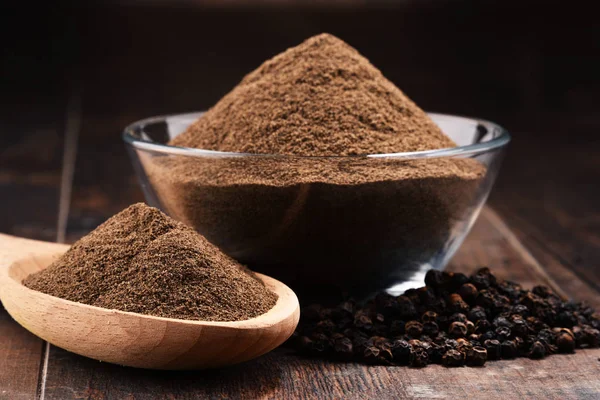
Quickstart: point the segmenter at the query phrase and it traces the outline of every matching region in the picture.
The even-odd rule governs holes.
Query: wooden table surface
[[[600,398],[600,350],[580,350],[574,355],[555,355],[540,361],[525,360],[489,362],[484,368],[447,369],[438,365],[417,369],[327,362],[300,358],[284,348],[253,361],[224,370],[197,372],[161,372],[131,369],[90,360],[49,345],[21,328],[1,309],[0,318],[0,399],[88,399],[215,398],[291,398],[395,398],[412,397],[435,398],[528,398],[585,399]],[[549,147],[545,155],[530,152],[531,143],[514,132],[516,137],[491,200],[449,268],[466,272],[488,264],[502,277],[522,282],[526,286],[544,283],[574,299],[586,300],[599,308],[600,270],[600,216],[594,184],[600,181],[599,159],[587,148],[567,149],[578,153],[566,169],[553,161],[566,147]],[[75,96],[70,101],[65,121],[43,120],[44,129],[24,123],[22,140],[9,144],[0,159],[5,167],[0,174],[3,205],[0,218],[0,231],[31,238],[72,242],[118,210],[142,198],[120,139],[102,140],[92,134],[80,135],[81,131],[108,130],[116,132],[130,120],[130,115],[109,120],[82,113]]]

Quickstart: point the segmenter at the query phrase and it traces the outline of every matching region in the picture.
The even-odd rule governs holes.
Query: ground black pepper
[[[366,362],[371,364],[423,366],[429,364],[440,364],[450,367],[484,365],[487,360],[510,359],[517,357],[542,358],[553,353],[571,353],[577,348],[598,347],[600,343],[600,315],[587,305],[563,300],[546,287],[537,286],[531,290],[525,290],[515,283],[497,279],[488,268],[483,268],[469,277],[463,274],[430,270],[425,277],[426,286],[419,289],[412,289],[397,297],[381,293],[365,303],[346,301],[332,308],[315,305],[304,308],[297,332],[290,342],[299,352],[313,356]]]
[[[47,268],[26,278],[22,284],[32,289],[69,300],[105,308],[180,319],[222,321],[245,320],[265,313],[275,305],[277,298],[253,273],[226,255],[191,228],[168,217],[157,209],[138,203],[125,209],[76,242],[68,251]]]

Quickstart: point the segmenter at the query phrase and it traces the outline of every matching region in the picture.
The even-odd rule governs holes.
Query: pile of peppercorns
[[[381,292],[366,304],[360,305],[353,301],[346,301],[333,308],[313,305],[303,308],[300,324],[291,342],[298,351],[311,356],[375,364],[423,366],[430,364],[442,364],[449,367],[484,365],[487,360],[508,359],[524,357],[539,359],[554,353],[572,353],[577,348],[596,347],[600,345],[600,315],[587,305],[563,300],[544,286],[536,286],[530,291],[513,282],[499,280],[485,267],[468,278],[465,274],[430,270],[425,277],[426,287],[411,289],[397,297]]]

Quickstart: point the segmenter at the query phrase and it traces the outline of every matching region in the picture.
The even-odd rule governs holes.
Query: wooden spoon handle
[[[69,245],[26,239],[0,233],[0,268],[8,267],[13,262],[18,259],[28,256],[33,256],[60,252],[65,251],[70,247]]]

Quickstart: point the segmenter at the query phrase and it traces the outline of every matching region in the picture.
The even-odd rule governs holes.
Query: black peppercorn
[[[512,328],[512,323],[505,317],[503,316],[499,316],[493,320],[492,324],[493,324],[495,328],[504,327]]]
[[[497,340],[494,339],[490,340],[486,340],[484,343],[484,347],[485,347],[487,351],[488,357],[490,360],[496,360],[501,358],[501,343]]]
[[[433,343],[427,350],[428,354],[429,362],[434,364],[438,364],[442,363],[442,358],[446,351],[447,351],[444,346]]]
[[[454,349],[450,349],[443,355],[442,360],[443,365],[450,367],[456,367],[463,366],[465,362],[465,354],[459,351]]]
[[[411,352],[410,353],[410,365],[411,367],[420,368],[425,367],[428,363],[429,358],[426,350],[422,348],[413,348]]]
[[[475,330],[475,326],[472,321],[467,321],[465,324],[467,328],[467,334],[473,334]]]
[[[510,340],[506,340],[502,342],[501,346],[501,350],[502,358],[509,359],[515,358],[516,357],[518,353],[517,346],[515,342]]]
[[[369,339],[370,343],[374,346],[380,349],[384,348],[385,347],[389,347],[390,344],[388,339],[385,337],[378,336],[374,336],[370,338]]]
[[[532,290],[533,293],[540,297],[545,298],[553,294],[552,292],[547,286],[539,285],[540,286],[535,286]]]
[[[358,356],[358,357],[362,357],[365,349],[370,345],[368,339],[363,336],[358,336],[357,334],[352,340],[354,354]]]
[[[468,314],[468,319],[476,323],[481,320],[486,320],[487,316],[485,311],[482,307],[476,306],[471,309]]]
[[[568,311],[564,311],[559,313],[558,313],[556,317],[556,322],[559,326],[567,328],[571,328],[576,325],[579,324],[578,316],[573,313],[573,312]]]
[[[469,310],[469,306],[468,305],[458,293],[453,293],[448,297],[448,301],[452,310],[459,313],[467,312]]]
[[[405,330],[408,335],[412,337],[417,338],[422,334],[423,329],[423,325],[418,321],[413,320],[408,322],[407,322],[405,326]]]
[[[478,321],[477,322],[475,328],[475,332],[478,333],[482,334],[486,332],[491,331],[493,328],[492,324],[487,320],[486,319],[482,319]]]
[[[380,354],[379,356],[380,360],[386,364],[388,364],[392,365],[393,357],[393,355],[391,349],[387,347],[380,349]]]
[[[342,337],[334,341],[333,351],[337,357],[348,360],[352,358],[353,354],[353,345],[350,339],[346,337]]]
[[[469,282],[469,278],[464,274],[460,273],[455,273],[451,275],[451,276],[448,283],[448,287],[449,291],[455,291],[459,288],[464,284]]]
[[[543,305],[543,302],[541,298],[532,292],[527,292],[519,300],[521,304],[522,304],[529,308],[527,309],[534,310],[539,306]]]
[[[380,292],[375,296],[374,300],[376,307],[380,310],[381,310],[387,307],[391,306],[391,304],[396,302],[396,301],[395,297],[385,292]]]
[[[573,332],[576,340],[576,344],[580,347],[597,347],[600,343],[600,331],[590,326],[585,325],[583,326],[577,326],[573,328]]]
[[[373,322],[369,316],[363,313],[358,313],[355,315],[354,322],[354,326],[361,329],[366,330],[371,330],[373,326]]]
[[[422,333],[430,337],[435,337],[439,333],[439,329],[438,325],[434,322],[427,322],[423,324]]]
[[[473,366],[483,366],[487,360],[488,356],[487,351],[484,347],[479,346],[475,346],[467,351],[466,356],[467,354],[466,360],[467,364]]]
[[[425,278],[425,282],[426,286],[430,287],[435,290],[441,289],[443,285],[445,280],[442,272],[438,270],[432,269],[426,273]]]
[[[473,334],[468,335],[468,340],[472,342],[480,342],[480,335],[478,334],[473,333]]]
[[[529,357],[533,359],[539,359],[545,357],[546,353],[546,349],[544,345],[539,341],[535,341],[533,344],[529,353]]]
[[[458,322],[465,323],[469,320],[468,319],[465,314],[461,313],[455,313],[450,316],[448,321],[451,323],[454,322]]]
[[[454,349],[458,347],[458,343],[456,340],[452,339],[446,339],[444,343],[444,347],[445,346],[447,350],[450,349]]]
[[[484,289],[490,286],[496,285],[497,281],[493,274],[491,272],[489,268],[485,267],[480,269],[474,274],[470,278],[470,282],[474,284],[479,290]]]
[[[436,299],[437,299],[435,293],[432,289],[425,286],[418,289],[417,292],[420,302],[422,305],[426,305],[435,303]]]
[[[520,356],[526,356],[531,345],[535,340],[535,336],[528,336],[527,340],[525,340],[519,337],[515,337],[511,340],[514,342],[517,349],[517,355]]]
[[[518,318],[514,318],[512,321],[512,328],[511,330],[514,335],[523,337],[527,335],[529,331],[527,324],[523,319]]]
[[[507,327],[501,326],[502,327],[498,327],[495,331],[497,339],[501,341],[507,340],[511,335],[511,329]]]
[[[322,333],[329,334],[333,332],[336,327],[336,326],[333,321],[329,319],[325,319],[325,320],[320,321],[316,324],[316,328],[315,330]]]
[[[380,350],[377,348],[373,346],[368,346],[364,349],[363,354],[364,360],[369,363],[377,363],[380,361],[379,358]]]
[[[490,331],[484,332],[484,333],[480,335],[480,340],[484,340],[482,341],[494,339],[496,338],[495,332],[491,330]]]
[[[526,306],[522,304],[518,304],[513,307],[511,311],[514,315],[515,314],[522,316],[524,318],[528,317],[529,315],[529,310]]]
[[[407,365],[410,360],[411,347],[407,341],[403,340],[396,340],[391,344],[391,349],[394,361],[400,364]]]
[[[396,300],[398,305],[398,309],[397,309],[400,318],[405,320],[409,320],[413,318],[417,315],[416,309],[412,301],[406,296],[398,296]]]
[[[488,276],[476,274],[472,276],[471,275],[470,282],[479,290],[487,289],[490,285],[490,283],[487,277]]]
[[[340,304],[332,310],[331,315],[332,320],[336,321],[340,321],[344,319],[353,319],[353,309],[354,307],[352,303],[347,301]]]
[[[452,336],[457,337],[462,337],[466,336],[467,332],[467,328],[465,324],[461,322],[455,321],[457,322],[454,322],[450,325],[449,332]]]
[[[393,320],[390,325],[389,331],[391,335],[396,336],[401,335],[405,333],[405,322],[402,320]]]
[[[463,338],[458,338],[457,340],[456,338],[457,346],[457,350],[465,352],[469,349],[473,347],[472,345],[467,339]]]
[[[481,307],[485,309],[492,309],[494,306],[496,299],[494,295],[487,290],[480,290],[479,294],[476,300],[476,304]]]
[[[537,334],[537,339],[542,341],[546,343],[553,343],[555,338],[555,333],[549,329],[541,329]]]
[[[473,284],[469,283],[465,283],[458,289],[458,293],[464,301],[470,304],[473,304],[478,294],[478,290],[477,289]]]
[[[561,332],[556,339],[556,343],[558,351],[562,353],[570,353],[574,352],[576,345],[575,340],[573,335],[566,332]]]
[[[422,314],[421,320],[423,323],[430,322],[436,322],[438,316],[436,312],[432,311],[426,311],[426,312]]]

